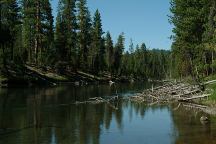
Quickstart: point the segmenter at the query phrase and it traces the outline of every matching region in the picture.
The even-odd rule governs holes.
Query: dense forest
[[[216,32],[216,1],[214,0],[171,0],[171,7],[170,9],[172,13],[170,17],[170,21],[174,26],[173,32],[174,34],[172,37],[174,41],[172,47],[172,58],[174,62],[172,65],[173,73],[177,76],[185,77],[186,76],[191,75],[195,77],[200,77],[200,78],[215,74],[216,72]]]
[[[52,13],[51,5],[49,0],[1,0],[0,5],[0,47],[0,62],[1,74],[4,75],[9,76],[11,71],[22,71],[23,67],[27,66],[33,66],[39,69],[45,69],[49,68],[56,71],[58,73],[63,74],[67,71],[83,71],[90,74],[99,75],[103,74],[105,72],[113,76],[122,76],[139,77],[145,79],[149,78],[154,79],[163,78],[169,75],[168,67],[169,67],[168,59],[170,55],[170,51],[160,50],[153,50],[147,49],[145,43],[135,46],[131,40],[130,48],[125,48],[125,40],[124,33],[121,33],[115,43],[114,43],[110,32],[104,32],[102,28],[102,22],[99,10],[96,10],[93,17],[88,9],[86,0],[59,0],[57,15],[55,22]]]

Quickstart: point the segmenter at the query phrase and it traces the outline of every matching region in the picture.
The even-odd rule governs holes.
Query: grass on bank
[[[209,91],[207,92],[211,94],[207,100],[203,100],[202,103],[203,104],[214,106],[216,106],[216,83],[214,83],[206,85],[206,90]],[[203,80],[206,81],[216,80],[216,75],[212,75],[207,77]]]
[[[216,101],[216,83],[212,84],[210,84],[206,86],[206,90],[210,91],[208,92],[211,93],[211,97],[210,95],[209,100],[213,100]]]

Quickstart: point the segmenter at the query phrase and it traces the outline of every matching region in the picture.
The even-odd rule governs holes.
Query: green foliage
[[[15,68],[20,66],[19,70],[23,68],[22,65],[29,64],[35,66],[35,71],[42,67],[45,69],[55,69],[59,73],[64,73],[65,70],[72,71],[76,70],[78,73],[80,69],[85,72],[90,72],[94,75],[98,75],[106,73],[108,75],[139,77],[147,79],[148,78],[163,78],[167,76],[169,66],[170,66],[168,59],[170,54],[168,51],[152,50],[147,50],[147,49],[144,43],[135,48],[132,39],[129,48],[129,52],[125,52],[125,42],[124,33],[120,34],[115,45],[113,42],[111,34],[107,32],[106,36],[103,36],[102,21],[99,10],[96,11],[92,20],[88,9],[86,0],[59,0],[58,8],[55,27],[55,32],[53,25],[53,19],[51,6],[49,0],[0,0],[0,69],[13,67]],[[215,64],[212,63],[209,67],[215,68]],[[50,76],[47,77],[55,77],[54,73]]]
[[[90,13],[86,5],[86,0],[79,0],[78,3],[78,17],[77,15],[78,21],[78,31],[79,29],[78,36],[78,64],[79,68],[84,69],[88,68],[88,64],[90,64],[86,61],[88,61],[89,51],[91,43],[91,26],[92,26],[91,22],[91,18]]]
[[[157,79],[168,78],[169,75],[170,63],[169,59],[170,55],[170,51],[160,50],[152,49],[154,50],[147,50],[147,49],[144,43],[140,46],[136,45],[136,50],[133,52],[126,52],[123,56],[123,58],[122,71],[124,75],[131,76],[134,78],[147,79]]]
[[[26,61],[30,63],[34,63],[39,65],[43,65],[46,61],[45,60],[48,52],[50,54],[50,50],[53,43],[53,18],[52,14],[51,7],[49,0],[22,0],[23,16],[23,32],[22,34],[23,38],[24,55],[28,54],[27,58],[25,58]]]
[[[57,18],[56,19],[56,26],[55,39],[55,43],[58,60],[64,61],[70,63],[71,63],[74,68],[76,67],[77,59],[77,32],[76,34],[77,28],[77,22],[75,12],[76,14],[75,5],[75,0],[60,0],[59,2]]]
[[[92,62],[91,66],[93,71],[96,73],[97,73],[104,70],[105,66],[105,42],[104,38],[102,38],[103,33],[102,26],[101,18],[100,14],[98,10],[96,10],[94,17],[92,32],[92,36],[91,49],[91,53],[90,57],[92,58]]]
[[[113,58],[114,54],[113,41],[110,33],[108,32],[107,32],[105,40],[105,44],[106,56],[106,61],[107,67],[110,73],[111,72],[112,74],[113,65],[114,59],[113,61],[114,57]]]
[[[21,47],[21,43],[16,40],[19,38],[18,34],[20,34],[20,23],[21,25],[20,18],[20,14],[19,16],[20,9],[16,0],[2,0],[0,3],[0,34],[1,32],[0,39],[0,56],[1,54],[0,61],[0,67],[5,67],[8,62],[13,61],[16,55],[15,56],[15,52],[16,48]]]
[[[123,52],[124,52],[124,43],[125,39],[124,37],[124,33],[121,33],[118,38],[117,42],[114,49],[114,67],[113,67],[115,74],[121,74],[120,68],[121,68]]]
[[[207,1],[209,0],[190,0],[186,1],[182,0],[171,0],[171,9],[172,14],[170,17],[170,22],[175,26],[173,30],[174,34],[173,38],[174,42],[172,46],[172,53],[175,65],[173,68],[175,73],[179,76],[185,76],[192,75],[193,77],[197,77],[197,75],[206,76],[210,75],[215,73],[215,68],[214,64],[215,56],[215,47],[216,47],[215,43],[216,11],[216,4],[215,0]]]

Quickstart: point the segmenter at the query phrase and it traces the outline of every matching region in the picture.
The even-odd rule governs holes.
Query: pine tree
[[[114,61],[114,70],[116,74],[121,74],[121,70],[120,72],[121,68],[120,70],[121,66],[122,58],[124,50],[124,43],[125,39],[124,37],[124,33],[121,33],[118,38],[117,42],[115,46]]]
[[[147,78],[147,49],[145,43],[142,43],[140,47],[141,54],[140,59],[141,59],[140,62],[140,69],[142,70],[140,70],[143,77],[146,78]]]
[[[106,37],[106,41],[105,45],[106,47],[106,59],[107,63],[106,61],[108,68],[108,69],[111,73],[112,72],[113,64],[113,60],[114,56],[113,58],[114,52],[113,43],[112,38],[110,32],[107,32]]]
[[[204,47],[203,52],[203,60],[205,72],[208,75],[210,72],[210,67],[212,75],[215,71],[216,67],[215,54],[216,51],[215,46],[216,46],[215,39],[216,41],[215,37],[216,31],[215,33],[216,22],[215,17],[216,19],[216,1],[214,0],[209,0],[211,1],[206,1],[206,4],[203,9],[207,10],[205,11],[207,19],[207,21],[205,25],[205,31],[203,35],[203,43],[202,47]],[[211,57],[211,60],[208,60],[208,57]]]
[[[18,33],[20,28],[21,22],[19,13],[20,11],[20,9],[16,0],[2,0],[0,3],[0,11],[1,15],[0,16],[1,24],[0,29],[1,31],[0,42],[2,50],[2,57],[1,55],[4,65],[6,65],[6,62],[10,60],[10,61],[14,61],[14,55],[15,57],[14,51],[15,53],[15,48],[19,46],[14,44],[16,44],[16,38],[18,37]]]
[[[61,0],[59,1],[58,12],[56,22],[56,29],[55,38],[57,51],[59,55],[58,58],[62,61],[69,63],[71,63],[74,68],[76,67],[77,60],[76,62],[77,56],[77,33],[76,35],[77,27],[76,17],[75,12],[76,14],[75,0]]]
[[[201,58],[202,49],[200,46],[202,43],[203,34],[205,30],[204,26],[206,22],[206,19],[204,7],[205,6],[207,1],[205,0],[196,0],[198,1],[190,0],[186,1],[182,0],[172,0],[171,3],[171,7],[170,9],[172,13],[172,17],[171,15],[170,20],[174,25],[175,26],[173,30],[173,31],[175,35],[173,36],[174,42],[172,46],[172,51],[176,58],[178,63],[176,63],[176,71],[179,71],[180,76],[181,75],[194,75],[197,68],[201,60],[200,58]]]
[[[25,49],[25,50],[28,54],[28,61],[29,63],[33,63],[41,65],[44,64],[46,56],[46,52],[49,49],[52,42],[50,40],[54,39],[53,38],[53,18],[51,12],[51,6],[49,2],[49,0],[35,0],[37,1],[29,0],[23,0],[22,5],[23,3],[23,16],[24,14],[23,23],[23,45]]]
[[[90,13],[86,5],[86,0],[79,0],[78,3],[78,18],[77,16],[78,22],[78,28],[79,32],[78,33],[78,64],[81,69],[86,69],[88,66],[88,61],[87,63],[88,58],[89,50],[91,43],[91,18]]]
[[[131,74],[132,75],[133,75],[134,69],[135,60],[134,57],[134,46],[133,41],[134,40],[130,39],[129,50],[130,54],[128,62],[127,66],[128,64],[128,69]]]
[[[33,50],[34,44],[33,44],[35,32],[35,28],[34,13],[34,5],[33,0],[28,0],[30,1],[24,0],[22,1],[23,13],[23,28],[22,36],[24,51],[27,55],[27,56],[23,58],[25,62],[26,61],[30,63],[33,63]]]
[[[63,2],[65,1],[60,0],[58,4],[58,10],[56,19],[55,36],[55,44],[56,52],[56,56],[59,61],[66,61],[67,57],[66,58],[67,52],[65,48],[66,46],[65,47],[66,41],[65,33],[66,29],[65,31],[66,26],[63,20],[64,3]]]
[[[139,45],[137,44],[135,49],[134,58],[134,66],[133,70],[134,68],[133,72],[135,76],[136,76],[140,75],[139,71],[140,73],[140,57],[141,53]]]
[[[96,10],[94,17],[93,25],[92,40],[91,50],[92,58],[93,62],[92,67],[94,70],[94,72],[99,73],[97,72],[102,71],[105,64],[105,52],[104,41],[102,37],[103,33],[102,27],[101,18],[100,14],[98,10]]]
[[[53,24],[54,20],[53,20],[51,4],[50,4],[49,0],[45,0],[44,3],[43,8],[44,6],[43,10],[45,14],[44,18],[45,20],[43,24],[44,28],[43,32],[44,34],[44,36],[42,42],[43,42],[42,44],[44,47],[44,51],[43,55],[42,60],[43,61],[47,64],[45,65],[51,65],[54,58],[52,57],[55,57],[54,40],[54,29]]]

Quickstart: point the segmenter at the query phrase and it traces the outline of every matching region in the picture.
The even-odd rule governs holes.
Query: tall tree
[[[37,1],[29,0],[23,0],[22,5],[23,3],[23,16],[24,14],[23,23],[23,45],[28,53],[28,62],[31,63],[39,64],[40,65],[44,63],[46,57],[45,54],[48,49],[50,46],[53,35],[53,18],[51,12],[51,6],[49,0],[35,0]]]
[[[112,72],[113,64],[113,60],[114,56],[113,58],[114,53],[113,42],[110,32],[107,32],[106,37],[106,44],[105,42],[106,50],[106,56],[108,69],[111,73]]]
[[[21,23],[20,16],[20,9],[16,0],[2,0],[0,3],[0,32],[1,30],[0,42],[2,50],[2,55],[4,66],[8,60],[13,61],[14,59],[14,53],[16,45],[16,41],[20,27]]]
[[[73,67],[76,67],[77,60],[76,62],[77,56],[77,35],[76,33],[77,29],[76,14],[75,16],[76,10],[75,0],[61,0],[59,1],[58,12],[56,22],[56,31],[55,35],[56,45],[57,51],[59,55],[58,58],[62,61],[68,62],[72,64]]]
[[[204,70],[205,68],[205,72],[208,76],[209,72],[210,74],[209,70],[211,66],[211,73],[213,74],[215,70],[216,66],[215,56],[216,48],[215,36],[216,34],[215,30],[216,26],[216,19],[215,21],[216,15],[216,1],[214,0],[209,0],[211,1],[206,1],[206,5],[204,6],[205,14],[206,12],[207,21],[205,25],[205,31],[203,35],[203,44],[202,46],[204,47],[203,52],[203,58],[204,58],[203,62],[205,65]],[[210,57],[211,57],[211,60],[207,58]]]
[[[102,38],[103,32],[102,27],[101,18],[100,14],[98,10],[96,10],[94,17],[92,33],[92,40],[91,51],[93,52],[91,52],[93,60],[93,64],[92,68],[94,69],[97,74],[98,72],[103,70],[105,63],[105,54],[104,39]]]
[[[148,62],[147,59],[148,61],[147,56],[148,56],[147,49],[145,43],[142,43],[140,47],[141,54],[140,59],[141,59],[140,62],[140,68],[141,70],[140,71],[143,77],[146,78],[147,78],[148,73],[147,75],[148,72],[147,71]]]
[[[91,43],[91,18],[90,13],[86,5],[86,0],[79,0],[78,3],[78,18],[77,16],[78,22],[78,31],[78,61],[79,67],[82,69],[86,69],[88,64],[87,60],[89,52],[89,50]]]
[[[129,50],[130,53],[128,62],[127,66],[128,64],[128,68],[132,76],[133,74],[135,61],[134,56],[134,46],[133,41],[134,40],[130,39]]]
[[[121,69],[121,63],[124,50],[124,41],[125,43],[124,33],[121,33],[118,38],[117,42],[115,46],[114,61],[114,69],[116,74],[121,74],[120,67]]]
[[[176,65],[180,75],[194,75],[200,61],[200,53],[202,53],[200,45],[202,42],[202,37],[205,30],[204,25],[206,21],[206,18],[204,9],[203,9],[206,3],[206,0],[190,0],[186,1],[182,0],[171,0],[171,9],[172,15],[170,18],[170,20],[174,25],[175,26],[173,30],[174,34],[174,42],[172,48],[175,55],[178,63]]]
[[[51,62],[53,61],[53,57],[55,57],[54,40],[54,29],[53,25],[54,21],[53,18],[51,5],[49,1],[50,0],[45,0],[43,4],[45,5],[43,5],[44,9],[43,7],[43,12],[45,13],[44,18],[45,19],[43,24],[43,33],[44,35],[42,40],[42,44],[44,48],[43,59],[45,59],[41,61],[43,61],[48,65],[52,64]]]

